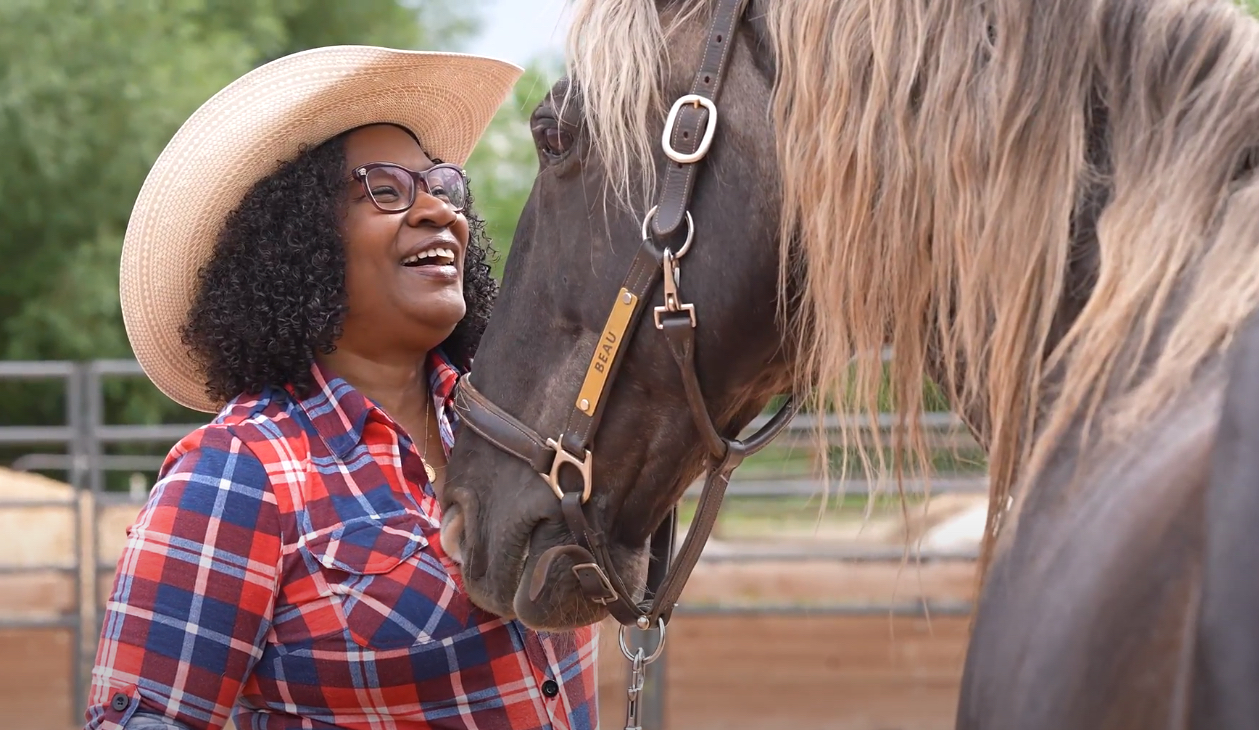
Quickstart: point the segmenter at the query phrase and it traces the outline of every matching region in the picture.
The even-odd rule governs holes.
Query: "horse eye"
[[[542,149],[547,155],[556,158],[563,156],[573,145],[573,134],[557,126],[545,126],[541,131],[539,142]]]

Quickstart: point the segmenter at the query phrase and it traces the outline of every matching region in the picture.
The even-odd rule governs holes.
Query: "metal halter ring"
[[[692,218],[688,210],[685,214],[687,225],[687,235],[683,245],[674,255],[674,259],[681,259],[687,252],[691,246],[694,236],[694,226]],[[657,211],[659,206],[654,206],[645,214],[642,224],[641,234],[644,241],[650,240],[649,227],[650,223]]]
[[[659,634],[659,639],[654,651],[643,659],[643,664],[649,664],[657,659],[663,651],[665,643],[665,623],[663,617],[657,618]],[[619,634],[619,642],[620,648],[624,656],[630,661],[634,661],[636,652],[632,654],[625,640],[625,630],[631,628],[636,628],[631,626],[621,626]],[[646,617],[644,616],[638,620],[641,622],[645,621]]]

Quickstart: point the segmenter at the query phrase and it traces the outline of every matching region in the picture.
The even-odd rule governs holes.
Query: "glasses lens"
[[[425,173],[429,194],[448,203],[457,210],[462,210],[466,204],[467,196],[467,190],[463,175],[458,168],[443,166],[436,166]]]
[[[380,209],[391,212],[406,210],[412,204],[415,192],[413,178],[405,171],[395,167],[383,166],[370,169],[367,173],[365,183],[369,194]]]

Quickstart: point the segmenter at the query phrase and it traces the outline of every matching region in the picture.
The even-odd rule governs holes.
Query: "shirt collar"
[[[304,399],[298,398],[290,385],[286,390],[304,413],[319,436],[338,457],[346,457],[361,441],[365,425],[370,415],[392,424],[397,425],[381,408],[328,368],[316,362],[312,364],[311,370],[315,386],[310,395]],[[454,430],[458,425],[458,418],[453,407],[453,395],[458,378],[463,374],[440,348],[434,348],[427,357],[425,370],[437,415],[439,430],[447,455],[453,445]]]

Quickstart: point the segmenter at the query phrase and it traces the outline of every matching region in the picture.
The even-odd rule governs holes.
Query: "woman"
[[[87,714],[88,728],[221,728],[231,712],[236,728],[595,728],[594,630],[542,635],[473,607],[438,539],[443,468],[457,422],[450,402],[453,385],[470,363],[495,294],[464,174],[452,160],[464,160],[521,70],[491,59],[341,46],[300,53],[257,68],[208,101],[177,133],[146,179],[127,232],[120,284],[129,339],[148,376],[173,399],[218,416],[175,446],[129,535],[106,612]]]

